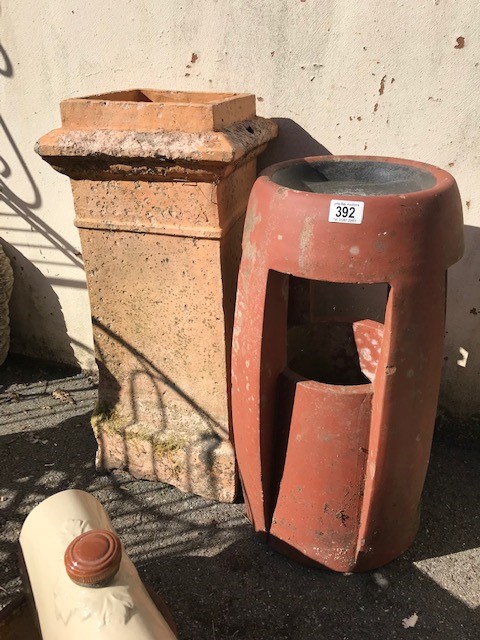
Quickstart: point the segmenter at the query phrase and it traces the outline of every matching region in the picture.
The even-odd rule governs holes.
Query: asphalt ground
[[[48,495],[71,487],[90,491],[102,502],[142,578],[162,594],[174,616],[181,640],[339,640],[407,638],[459,640],[480,639],[480,449],[471,438],[456,437],[455,424],[444,417],[434,444],[423,498],[421,527],[415,543],[404,556],[375,572],[349,575],[302,567],[275,553],[254,537],[242,504],[220,504],[183,493],[165,484],[135,480],[123,471],[100,475],[94,469],[95,442],[88,420],[96,400],[95,379],[71,370],[24,358],[10,357],[0,370],[0,609],[22,592],[17,565],[17,541],[22,522],[31,509]]]

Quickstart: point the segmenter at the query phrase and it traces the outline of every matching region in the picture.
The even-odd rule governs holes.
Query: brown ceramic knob
[[[86,532],[76,537],[67,547],[64,558],[66,571],[71,580],[79,585],[91,587],[103,586],[113,578],[119,569],[122,551],[120,539],[112,531],[99,529]]]

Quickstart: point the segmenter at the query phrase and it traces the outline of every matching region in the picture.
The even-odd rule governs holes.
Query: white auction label
[[[336,200],[331,200],[328,221],[332,222],[352,224],[361,224],[363,220],[364,206],[364,202],[358,201]]]

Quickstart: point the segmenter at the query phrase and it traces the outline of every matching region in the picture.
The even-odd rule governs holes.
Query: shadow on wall
[[[7,205],[8,211],[0,211],[0,230],[23,233],[21,227],[9,224],[9,218],[19,217],[27,223],[30,229],[23,232],[26,239],[24,243],[17,243],[15,248],[4,240],[3,244],[5,251],[11,260],[14,271],[14,290],[10,306],[11,314],[12,351],[36,357],[49,358],[71,364],[77,364],[67,331],[60,303],[53,289],[52,284],[68,287],[85,288],[85,284],[80,281],[46,276],[27,258],[17,248],[22,246],[41,249],[59,251],[66,259],[66,263],[84,269],[79,252],[46,223],[34,212],[40,209],[42,200],[38,187],[4,119],[0,115],[0,133],[9,146],[8,151],[13,159],[13,164],[20,167],[33,195],[28,200],[20,197],[6,183],[13,174],[13,170],[4,155],[0,156],[0,203]],[[46,240],[48,244],[40,246],[35,239],[32,243],[28,242],[30,234],[37,234]]]
[[[285,161],[296,158],[314,156],[333,155],[330,151],[310,135],[305,129],[289,118],[271,118],[279,127],[279,133],[278,137],[270,142],[265,152],[260,155],[258,162],[258,168],[259,172],[272,164]]]
[[[59,300],[54,290],[42,272],[18,250],[10,244],[2,240],[1,244],[10,260],[14,273],[14,285],[10,304],[11,314],[11,352],[34,356],[39,354],[44,359],[53,361],[71,363],[76,362]],[[48,333],[44,330],[48,326]],[[54,341],[49,336],[54,336]]]
[[[447,336],[441,402],[454,413],[477,422],[476,437],[480,436],[478,421],[480,417],[480,396],[473,391],[479,388],[480,382],[480,253],[477,249],[480,245],[480,228],[465,224],[465,253],[461,261],[449,270],[448,280],[449,300],[447,308]]]
[[[2,45],[0,43],[0,75],[9,78],[13,77],[13,66],[9,58],[7,53]]]

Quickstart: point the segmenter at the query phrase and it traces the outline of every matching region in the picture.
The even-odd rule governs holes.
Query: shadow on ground
[[[163,484],[133,480],[122,471],[100,476],[94,470],[95,443],[88,421],[97,396],[93,381],[82,375],[48,368],[36,362],[28,369],[16,360],[1,370],[3,388],[0,397],[0,542],[1,574],[0,605],[6,605],[20,590],[16,564],[16,542],[22,521],[33,506],[52,493],[71,487],[91,490],[104,505],[143,578],[163,594],[174,614],[182,640],[271,640],[342,640],[400,638],[410,636],[424,639],[478,639],[480,592],[479,452],[441,439],[435,443],[424,498],[422,525],[414,546],[401,558],[375,573],[346,576],[300,566],[274,553],[253,537],[242,506],[218,504],[185,494]],[[404,629],[401,621],[415,613],[419,616],[415,629]]]

